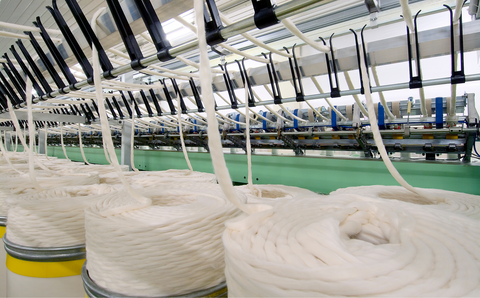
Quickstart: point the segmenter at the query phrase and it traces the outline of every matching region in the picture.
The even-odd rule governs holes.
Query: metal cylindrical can
[[[6,257],[7,277],[7,297],[84,297],[85,295],[82,284],[81,271],[85,258],[85,245],[65,247],[48,247],[44,248],[30,247],[15,244],[9,241],[6,233],[3,238],[7,255]]]
[[[97,285],[90,277],[86,268],[86,262],[83,266],[81,274],[83,280],[85,292],[89,298],[123,298],[132,297],[113,292],[103,288]],[[209,297],[209,298],[228,297],[228,290],[227,292],[226,282],[223,282],[218,285],[214,287],[207,289],[195,292],[174,296],[176,295],[171,295],[167,297],[184,298]],[[144,296],[136,296],[135,297],[141,298]],[[154,297],[157,298],[165,298],[163,297]]]
[[[6,283],[6,262],[5,264],[6,257],[6,253],[4,247],[0,248],[0,297],[6,297],[6,288],[7,284]],[[4,216],[0,216],[0,238],[1,236],[2,238],[6,231],[6,222],[7,218]]]

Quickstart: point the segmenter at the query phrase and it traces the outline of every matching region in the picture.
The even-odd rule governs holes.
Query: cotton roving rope
[[[124,172],[124,175],[127,181],[131,183],[132,187],[141,187],[156,186],[160,183],[183,183],[194,182],[217,183],[215,175],[208,173],[186,170],[169,169],[171,170],[159,171],[150,171],[128,172]],[[120,184],[121,182],[116,173],[100,174],[100,183],[113,184]]]
[[[240,186],[236,186],[235,189],[244,193],[247,197],[247,204],[255,204],[259,203],[264,204],[272,204],[277,202],[280,200],[291,199],[295,199],[307,196],[315,196],[316,194],[309,190],[297,187],[281,185],[255,184],[253,190],[247,185]]]
[[[442,297],[480,296],[480,227],[477,220],[442,210],[433,210],[427,206],[392,200],[377,199],[348,194],[334,196],[312,197],[294,200],[283,200],[274,205],[274,209],[251,215],[244,215],[238,219],[227,222],[223,238],[225,249],[227,286],[229,290],[229,297],[278,297],[345,296],[368,297],[376,296],[405,297],[411,296]]]
[[[149,171],[141,172],[136,175],[131,176],[132,180],[131,180],[134,187],[142,187],[155,186],[159,183],[190,183],[188,182],[196,183],[200,182],[217,184],[216,176],[213,174],[187,170],[183,170],[171,169],[164,171]]]
[[[331,193],[331,195],[342,194],[356,194],[368,197],[397,200],[402,201],[409,202],[414,204],[427,205],[432,208],[461,214],[474,219],[480,220],[480,196],[457,192],[437,189],[421,189],[422,193],[426,193],[430,194],[430,197],[442,198],[444,200],[431,200],[429,199],[411,192],[400,186],[389,186],[376,185],[372,186],[349,187],[343,189],[339,189]]]
[[[80,245],[85,243],[85,222],[84,209],[98,200],[102,194],[109,193],[118,189],[111,186],[96,184],[98,185],[78,186],[72,186],[62,187],[35,193],[15,196],[7,199],[6,201],[9,206],[8,215],[7,236],[10,241],[17,244],[32,247],[63,247],[67,246]]]
[[[163,184],[156,188],[144,188],[140,191],[142,195],[151,199],[152,205],[144,208],[112,215],[105,215],[110,209],[117,209],[130,204],[130,198],[126,192],[121,192],[108,194],[101,200],[86,209],[86,232],[87,268],[90,276],[96,284],[113,292],[131,296],[158,296],[179,295],[213,287],[224,281],[224,256],[221,238],[224,228],[224,222],[241,213],[221,195],[221,188],[213,183],[193,183],[184,184]]]

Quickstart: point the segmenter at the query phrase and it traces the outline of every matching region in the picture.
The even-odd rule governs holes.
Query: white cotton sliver
[[[247,197],[247,203],[251,204],[254,203],[260,203],[269,204],[274,203],[279,200],[288,199],[294,199],[302,196],[315,195],[315,193],[309,190],[297,187],[281,185],[255,184],[252,191],[250,187],[246,185],[242,186],[236,186],[235,189],[244,193]]]
[[[439,297],[444,296],[466,296],[478,293],[480,282],[480,227],[477,221],[460,214],[432,208],[428,205],[417,205],[401,201],[347,194],[305,197],[294,200],[280,200],[273,206],[273,213],[256,214],[245,216],[227,222],[223,238],[225,249],[227,283],[230,297],[256,296],[271,297],[306,296],[350,296],[369,297],[378,295],[394,297],[417,296]],[[314,266],[304,261],[308,255],[324,261]],[[268,243],[261,252],[255,242]],[[250,235],[259,235],[268,241],[262,241]]]
[[[90,276],[96,284],[112,292],[132,296],[163,296],[185,294],[215,286],[224,281],[224,256],[221,237],[224,230],[225,221],[237,216],[240,212],[226,200],[218,185],[210,183],[190,183],[181,184],[167,183],[157,187],[145,187],[138,191],[144,196],[152,199],[152,205],[144,208],[111,215],[103,216],[105,210],[115,209],[132,203],[126,192],[117,192],[105,195],[103,199],[86,209],[86,231],[87,267]]]
[[[132,181],[133,187],[143,186],[144,187],[151,186],[155,186],[159,183],[186,183],[190,182],[195,183],[203,182],[217,184],[216,176],[214,174],[195,171],[170,169],[165,171],[149,171],[141,172],[136,175],[132,175]]]
[[[368,197],[387,199],[398,200],[420,205],[426,205],[434,209],[443,210],[464,215],[476,219],[480,219],[480,196],[457,192],[437,189],[430,189],[418,188],[423,193],[430,194],[428,198],[415,194],[400,186],[388,186],[374,185],[372,186],[349,187],[347,188],[339,189],[331,193],[331,195],[344,194],[356,194]]]
[[[110,186],[98,185],[78,186],[70,186],[15,196],[7,199],[6,201],[9,206],[7,232],[8,240],[16,244],[31,247],[61,247],[77,245],[81,245],[85,243],[85,232],[84,209],[95,202],[102,195],[118,189]]]
[[[164,183],[203,182],[216,184],[216,176],[213,174],[194,171],[186,170],[179,170],[172,169],[164,171],[150,171],[128,172],[124,172],[125,179],[131,183],[132,188],[152,187],[156,186],[160,183]],[[100,175],[100,182],[110,184],[120,184],[121,182],[116,173],[109,173]]]

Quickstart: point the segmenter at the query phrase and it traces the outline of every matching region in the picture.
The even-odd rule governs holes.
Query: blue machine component
[[[438,97],[436,98],[435,99],[435,116],[436,128],[443,128],[443,99],[442,97]]]
[[[237,113],[237,114],[235,118],[236,121],[239,122],[240,122],[240,113]],[[239,124],[236,124],[236,129],[239,130],[240,130],[240,128]]]
[[[294,128],[297,129],[298,129],[298,121],[295,117],[293,122],[294,124]],[[295,109],[293,114],[296,116],[298,116],[298,111],[300,110],[296,109]]]
[[[334,110],[332,108],[331,113],[331,123],[332,129],[336,131],[337,129],[338,131],[337,124],[337,116]],[[337,108],[337,106],[333,106],[336,108]]]
[[[378,124],[380,129],[385,129],[385,111],[383,106],[380,102],[378,105]]]
[[[264,120],[262,121],[263,127],[263,129],[266,130],[267,128],[267,124],[266,120]],[[263,112],[263,115],[262,116],[266,118],[267,114],[267,112]]]

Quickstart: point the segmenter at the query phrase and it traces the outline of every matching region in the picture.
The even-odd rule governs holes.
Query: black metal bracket
[[[27,31],[23,32],[30,37],[30,41],[37,54],[52,78],[55,83],[60,90],[61,93],[64,94],[63,90],[66,86],[51,63],[31,32]]]
[[[279,23],[279,21],[275,13],[275,7],[270,0],[252,0],[252,4],[255,12],[254,17],[254,22],[258,29],[262,29]]]
[[[171,112],[171,115],[176,115],[176,111],[175,106],[173,103],[172,98],[166,85],[165,80],[164,78],[163,80],[159,80],[163,85],[163,90],[168,104]]]
[[[66,4],[67,4],[85,37],[90,47],[92,47],[92,42],[98,51],[100,63],[104,72],[103,76],[107,79],[112,79],[116,77],[111,74],[113,67],[104,50],[97,37],[94,33],[91,27],[82,11],[79,6],[76,0],[66,0]],[[56,2],[56,0],[51,1]]]
[[[132,118],[132,111],[130,106],[123,92],[123,91],[120,90],[121,97],[125,107],[126,108],[128,113],[129,113],[129,117]]]
[[[6,85],[2,85],[4,84],[0,83],[0,92],[8,96],[9,97],[11,102],[14,107],[19,105],[21,102],[19,98],[17,97],[16,93],[11,90],[11,87],[6,81],[4,76],[0,73],[1,79],[4,83],[7,83]],[[8,103],[6,106],[7,109],[8,105]]]
[[[95,119],[95,117],[92,112],[88,104],[81,103],[80,106],[84,114],[87,119],[88,122],[94,121]],[[83,101],[85,100],[83,99],[82,99]]]
[[[6,53],[2,56],[5,60],[6,59],[8,67],[15,77],[20,86],[26,86],[26,83],[24,79],[17,70],[14,66],[13,64]],[[22,88],[24,90],[25,88],[26,87]]]
[[[338,81],[337,67],[336,66],[334,53],[333,49],[332,38],[334,34],[334,33],[330,36],[329,40],[330,46],[330,53],[332,57],[332,61],[330,61],[328,53],[325,53],[326,58],[326,62],[328,74],[330,88],[331,92],[330,93],[330,97],[335,98],[341,97],[340,92]],[[335,87],[333,86],[332,73],[332,67],[335,80]],[[321,37],[318,38],[325,44],[326,46],[326,44],[325,40]]]
[[[359,69],[360,86],[361,86],[360,90],[361,94],[365,94],[365,90],[363,86],[363,75],[361,69],[361,59],[357,33],[352,29],[348,29],[354,34],[356,47],[357,61]],[[367,71],[367,77],[369,77],[368,69],[369,67],[366,50],[363,32],[367,25],[365,24],[361,30],[362,47],[365,67]],[[371,91],[371,85],[369,79],[369,87]]]
[[[455,63],[455,56],[454,35],[453,12],[451,8],[447,5],[442,5],[449,10],[450,16],[450,34],[451,56],[451,65],[452,71],[451,80],[451,84],[458,84],[466,82],[464,68],[464,51],[463,34],[463,30],[462,15],[460,15],[459,22],[459,41],[460,63],[460,70],[456,70]]]
[[[149,92],[155,107],[157,111],[157,116],[161,116],[162,115],[162,111],[159,102],[159,98],[157,98],[157,95],[152,88],[148,90]]]
[[[233,109],[237,109],[238,107],[238,102],[234,91],[233,84],[230,78],[230,76],[227,69],[227,63],[226,63],[222,66],[220,63],[219,65],[221,69],[223,72],[223,76],[224,80],[227,90],[228,95],[231,103],[231,108]]]
[[[105,98],[105,102],[106,102],[109,109],[114,119],[117,120],[118,118],[113,108],[113,107],[108,98]]]
[[[14,56],[20,66],[22,70],[30,79],[33,87],[37,93],[37,95],[41,97],[45,95],[45,94],[38,84],[36,80],[19,55],[16,51],[13,45],[10,48],[10,50]],[[5,52],[4,56],[7,60],[8,62],[9,60],[7,55]]]
[[[56,3],[56,0],[52,0],[52,7],[47,6],[46,9],[49,10],[56,23],[63,35],[67,43],[75,56],[77,61],[80,65],[86,76],[89,84],[93,85],[93,69],[90,63],[81,48],[75,37],[69,28],[60,12]]]
[[[41,30],[40,34],[57,64],[67,80],[69,84],[69,88],[72,90],[80,90],[77,88],[73,85],[78,82],[70,70],[64,59],[51,39],[49,35],[45,29],[41,21],[40,17],[37,16],[36,21],[32,23]]]
[[[291,57],[288,58],[291,72],[293,85],[295,90],[296,97],[296,101],[299,102],[305,101],[303,87],[301,77],[302,77],[296,56],[295,52],[295,48],[296,44],[294,44],[292,48],[292,54],[293,58]],[[288,48],[284,47],[285,51],[286,49],[287,54],[289,54]]]
[[[32,69],[46,93],[49,98],[54,98],[51,94],[53,91],[36,64],[33,60],[28,52],[20,39],[16,41],[16,42],[26,59],[28,63]]]
[[[189,78],[189,82],[195,101],[197,106],[198,112],[204,112],[205,110],[199,94],[198,90],[192,77]]]
[[[246,58],[243,58],[241,64],[240,61],[236,60],[235,61],[238,65],[240,72],[243,84],[244,84],[244,88],[248,88],[248,106],[251,107],[255,107],[255,103],[251,83],[246,70],[244,62]]]
[[[142,115],[137,103],[134,96],[133,97],[133,93],[131,91],[127,91],[128,94],[131,101],[132,102],[134,103],[134,108],[136,112],[137,116],[137,118],[142,118]]]
[[[112,97],[112,101],[114,105],[117,110],[120,119],[124,119],[125,118],[122,110],[117,100],[113,95]]]
[[[94,108],[94,109],[99,117],[100,119],[100,115],[98,107],[95,101],[96,100],[91,99],[92,104]]]
[[[118,0],[107,0],[107,3],[118,30],[126,49],[131,61],[130,66],[135,70],[140,70],[146,67],[141,65],[140,61],[143,57],[143,55],[133,33],[131,28],[121,7]]]
[[[272,57],[272,53],[270,52],[269,56],[267,59],[267,54],[263,53],[262,54],[266,60],[269,59],[269,63],[266,64],[272,91],[273,96],[275,105],[276,104],[282,104],[282,98],[280,90],[279,85],[277,74],[274,65]]]
[[[25,89],[26,89],[25,85],[22,87],[20,83],[17,81],[15,77],[7,66],[3,63],[2,64],[3,68],[5,72],[9,78],[11,82],[14,86],[20,96],[23,100],[21,101],[25,101],[26,99]]]
[[[414,31],[415,39],[416,59],[417,75],[413,76],[412,62],[413,62],[410,37],[410,31],[407,25],[407,47],[408,51],[409,69],[410,78],[409,87],[411,89],[422,88],[423,85],[422,80],[421,71],[419,46],[418,37],[417,22],[417,18],[421,10],[417,12],[414,18]]]
[[[0,92],[0,109],[3,114],[4,110],[7,110],[8,108],[7,98],[5,97],[3,92]]]
[[[178,98],[177,100],[180,100],[180,106],[183,114],[187,114],[187,108],[184,101],[183,97],[179,88],[177,84],[175,79],[173,78],[169,79],[171,80],[174,90]]]
[[[157,51],[157,56],[160,61],[165,62],[174,58],[169,54],[169,51],[172,47],[168,40],[166,35],[155,11],[152,5],[150,0],[134,0],[136,5],[139,10],[141,16],[153,41]]]
[[[227,39],[223,38],[221,34],[221,30],[223,29],[223,25],[216,5],[214,0],[206,0],[207,5],[204,9],[204,15],[206,35],[206,41],[210,46],[218,44],[226,41]],[[208,11],[206,10],[208,6]]]
[[[149,103],[148,99],[145,94],[143,90],[144,89],[140,89],[140,94],[142,98],[144,104],[147,110],[148,116],[153,118],[154,114]]]

